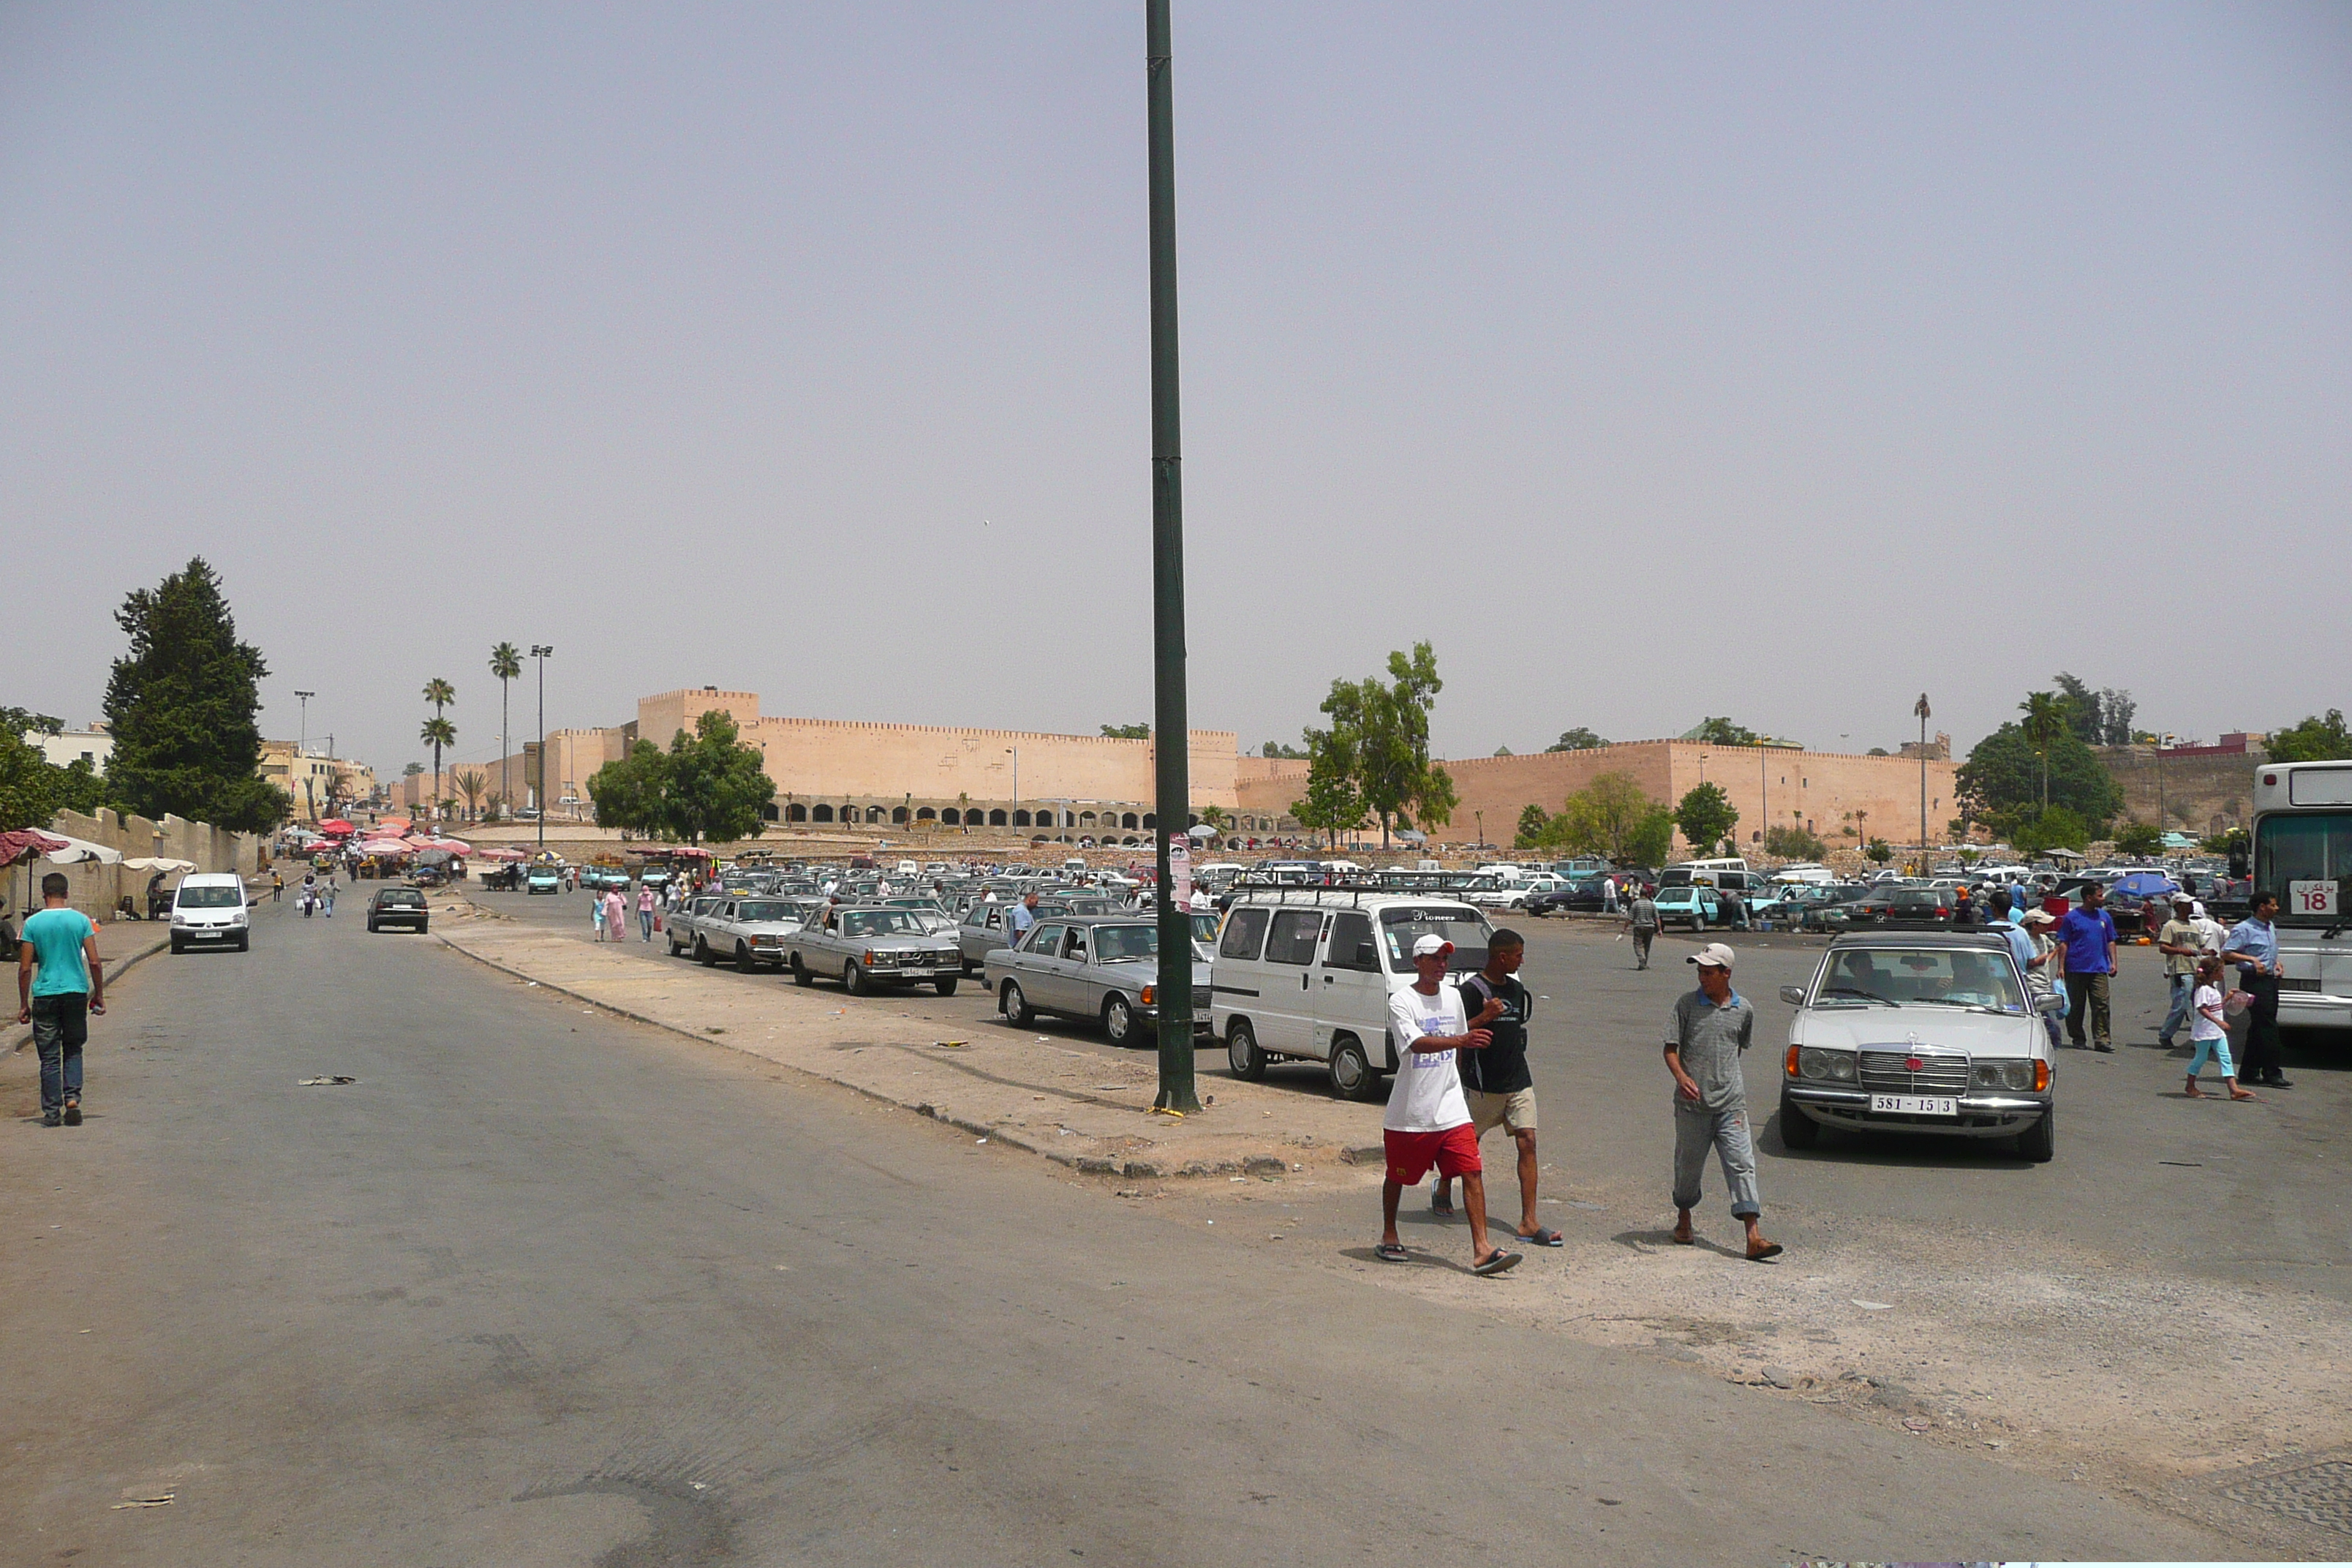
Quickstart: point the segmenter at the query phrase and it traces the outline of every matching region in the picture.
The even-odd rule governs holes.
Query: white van
[[[1713,887],[1720,890],[1747,894],[1759,884],[1743,858],[1689,860],[1668,865],[1661,873],[1659,886],[1664,888],[1695,884]]]
[[[1823,864],[1807,862],[1795,862],[1784,866],[1773,876],[1772,880],[1777,883],[1804,885],[1828,885],[1837,881],[1835,874]]]
[[[174,955],[184,953],[192,946],[229,947],[241,952],[249,950],[247,896],[242,878],[232,873],[190,873],[184,877],[174,892],[171,914],[170,950]]]
[[[1457,896],[1296,888],[1247,889],[1237,897],[1224,918],[1212,973],[1212,1028],[1226,1044],[1231,1069],[1244,1080],[1262,1079],[1270,1061],[1307,1060],[1326,1062],[1334,1095],[1367,1100],[1380,1096],[1382,1078],[1399,1066],[1387,1025],[1390,996],[1417,978],[1410,951],[1418,936],[1433,931],[1455,945],[1451,968],[1463,973],[1484,966],[1490,927],[1483,912]]]

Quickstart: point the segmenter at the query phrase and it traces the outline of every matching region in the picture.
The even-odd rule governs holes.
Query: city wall
[[[50,832],[92,842],[121,852],[127,858],[160,857],[192,861],[198,871],[251,874],[260,868],[267,837],[238,834],[169,815],[161,823],[102,808],[95,816],[62,811],[47,825]],[[40,907],[39,882],[48,872],[67,875],[73,906],[94,919],[108,919],[126,894],[143,914],[150,870],[89,861],[61,867],[38,859],[13,869],[11,895],[19,912]]]
[[[2251,824],[2252,775],[2267,758],[2260,750],[2185,756],[2168,750],[2159,763],[2153,746],[2098,748],[2096,753],[2124,794],[2128,818],[2202,837]]]

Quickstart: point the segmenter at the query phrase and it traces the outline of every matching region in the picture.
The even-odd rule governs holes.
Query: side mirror
[[[2065,995],[2053,992],[2037,998],[2036,1012],[2045,1015],[2056,1015],[2065,1013],[2070,1004],[2070,999]]]
[[[1780,999],[1790,1005],[1802,1006],[1805,997],[1805,991],[1802,985],[1780,985],[1779,992]]]

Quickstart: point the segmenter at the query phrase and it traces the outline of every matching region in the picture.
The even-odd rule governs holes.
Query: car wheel
[[[670,934],[667,939],[667,944],[669,957],[675,958],[680,955],[682,949],[675,934]]]
[[[1381,1077],[1371,1067],[1360,1044],[1352,1037],[1341,1037],[1334,1042],[1328,1068],[1332,1092],[1338,1098],[1353,1100],[1369,1100],[1377,1090]]]
[[[371,919],[366,922],[366,931],[373,935],[380,930],[374,920]]]
[[[427,921],[419,921],[415,928],[418,935],[426,934],[427,929]]]
[[[799,954],[795,953],[791,956],[789,966],[795,984],[803,987],[814,986],[816,977],[805,965]]]
[[[2016,1141],[2018,1153],[2026,1160],[2036,1163],[2047,1163],[2054,1156],[2054,1106],[2045,1111],[2033,1126],[2019,1135]]]
[[[1123,995],[1113,994],[1105,1003],[1103,1016],[1104,1028],[1109,1042],[1115,1046],[1124,1047],[1131,1044],[1135,1030],[1135,1017],[1133,1008]]]
[[[715,956],[710,951],[704,938],[698,933],[693,942],[692,956],[697,963],[705,965],[709,965],[715,963]]]
[[[754,973],[756,968],[751,950],[747,943],[738,942],[734,956],[734,966],[738,973],[748,974]]]
[[[1253,1028],[1246,1019],[1234,1018],[1230,1023],[1227,1039],[1229,1065],[1234,1076],[1248,1081],[1258,1081],[1264,1079],[1268,1063],[1267,1057],[1255,1041]]]
[[[944,997],[954,996],[960,984],[959,977],[942,977],[934,981],[934,986],[937,994]]]
[[[249,951],[249,935],[239,939],[236,944],[236,951],[243,952]]]
[[[185,944],[176,937],[170,939],[170,952],[173,956],[184,955],[186,951]]]
[[[1034,1015],[1017,982],[1007,981],[1003,988],[1000,1002],[1001,1012],[1008,1023],[1016,1027],[1025,1027],[1034,1020]]]
[[[1793,1150],[1809,1150],[1818,1146],[1821,1131],[1821,1126],[1785,1093],[1781,1096],[1779,1121],[1780,1136],[1784,1147]]]
[[[866,971],[855,961],[850,961],[845,965],[844,974],[845,988],[851,995],[865,995],[872,989],[872,984]]]

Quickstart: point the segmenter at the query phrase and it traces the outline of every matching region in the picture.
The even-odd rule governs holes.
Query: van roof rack
[[[1327,875],[1313,880],[1255,873],[1235,879],[1229,887],[1236,900],[1246,897],[1256,902],[1356,905],[1364,896],[1429,894],[1454,896],[1467,901],[1466,893],[1494,887],[1493,878],[1469,872],[1431,872],[1394,869]]]

